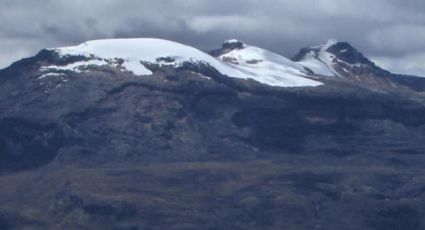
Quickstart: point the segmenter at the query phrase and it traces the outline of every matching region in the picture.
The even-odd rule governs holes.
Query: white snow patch
[[[314,73],[325,76],[329,76],[331,77],[336,76],[341,77],[339,73],[333,68],[334,63],[339,60],[335,60],[335,55],[326,51],[331,47],[339,42],[335,39],[329,39],[327,42],[321,45],[310,47],[315,51],[312,51],[305,56],[303,60],[299,61],[298,63],[313,71]]]
[[[225,41],[224,40],[223,44],[231,44],[242,43],[245,48],[246,44],[239,40],[235,39],[230,39]]]
[[[316,59],[308,59],[298,62],[299,63],[307,68],[311,70],[316,74],[330,77],[335,76],[335,73],[324,63]]]
[[[53,72],[49,73],[45,73],[38,77],[37,79],[42,79],[48,77],[62,76],[64,75],[60,73],[56,73]]]
[[[126,70],[133,72],[136,75],[151,75],[152,73],[152,71],[151,71],[144,66],[139,60],[139,62],[135,60],[128,59],[122,64]]]
[[[389,81],[390,85],[394,88],[400,88],[396,85],[391,81]]]
[[[319,60],[324,63],[333,74],[335,76],[341,77],[339,73],[333,68],[335,56],[332,54],[328,52],[321,50],[319,53]]]
[[[55,65],[47,66],[41,68],[42,71],[68,71],[81,72],[86,68],[92,65],[97,66],[109,65],[107,64],[109,63],[104,60],[92,59],[91,60],[75,62],[64,66],[59,66]]]
[[[328,49],[332,46],[338,43],[338,40],[334,39],[330,39],[324,44],[323,44],[321,49],[322,51],[326,51]]]

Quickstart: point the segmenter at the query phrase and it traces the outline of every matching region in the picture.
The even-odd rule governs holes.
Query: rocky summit
[[[320,45],[304,48],[292,59],[235,39],[224,42],[221,48],[208,52],[174,42],[159,39],[141,38],[90,41],[74,46],[42,50],[36,56],[23,59],[0,71],[0,229],[107,229],[120,230],[153,229],[271,229],[421,230],[425,228],[425,78],[395,74],[380,68],[348,43],[332,40]]]

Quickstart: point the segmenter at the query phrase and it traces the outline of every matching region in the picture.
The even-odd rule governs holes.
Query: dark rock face
[[[0,229],[43,229],[43,227],[47,227],[42,224],[42,222],[35,219],[31,219],[30,217],[24,216],[16,212],[4,210],[0,210]]]
[[[0,183],[8,186],[0,186],[0,202],[6,209],[0,209],[0,229],[354,229],[398,229],[415,230],[424,228],[425,176],[423,169],[425,161],[425,108],[423,96],[404,91],[379,91],[342,81],[326,81],[324,86],[312,88],[277,88],[265,86],[256,82],[224,77],[208,65],[188,63],[177,69],[149,65],[155,75],[148,77],[140,77],[108,67],[97,67],[82,73],[63,71],[62,75],[40,78],[40,66],[58,61],[46,51],[35,58],[25,60],[0,73]],[[352,50],[340,57],[347,61],[361,61],[363,56]],[[421,85],[421,79],[398,80],[406,85]],[[337,50],[350,48],[345,43]],[[70,58],[60,61],[73,62]]]
[[[236,40],[231,40],[224,42],[222,46],[223,46],[224,49],[238,49],[243,48],[244,44],[243,42]]]
[[[22,120],[10,118],[11,119],[4,119],[0,121],[0,172],[5,172],[26,170],[38,167],[51,162],[56,157],[58,149],[64,146],[63,139],[63,134],[53,126],[45,126],[34,124]]]
[[[328,48],[327,51],[335,55],[337,59],[338,59],[351,64],[355,64],[358,63],[368,65],[372,65],[372,62],[365,57],[364,58],[363,54],[358,51],[348,43],[346,42],[339,42],[334,45]]]
[[[375,66],[373,62],[368,59],[360,52],[348,43],[346,42],[337,42],[325,50],[324,51],[328,52],[334,55],[336,59],[340,60],[349,64],[362,64],[366,65]],[[321,47],[309,47],[303,48],[291,59],[295,61],[300,61],[304,59],[309,53],[317,54],[321,51]]]
[[[246,45],[242,42],[237,40],[228,40],[230,41],[225,41],[220,49],[213,50],[209,52],[209,54],[215,57],[216,57],[231,51],[235,49],[241,49]]]
[[[414,209],[409,206],[405,205],[396,205],[396,206],[385,208],[380,210],[375,213],[375,218],[369,220],[369,225],[375,229],[381,230],[387,229],[391,229],[398,230],[407,229],[418,230],[423,228],[421,218],[418,212]]]

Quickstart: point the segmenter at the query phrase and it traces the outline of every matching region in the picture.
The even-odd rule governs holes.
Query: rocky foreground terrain
[[[148,229],[252,229],[395,230],[425,230],[425,78],[397,75],[378,67],[347,43],[330,41],[320,46],[304,48],[291,61],[235,40],[224,42],[222,49],[211,51],[208,61],[201,55],[187,56],[165,55],[138,60],[136,69],[128,56],[114,58],[98,52],[76,53],[68,48],[42,50],[38,55],[17,62],[0,72],[0,229],[102,229],[125,230]],[[229,70],[252,74],[238,77],[229,76]],[[281,72],[282,79],[263,69]]]

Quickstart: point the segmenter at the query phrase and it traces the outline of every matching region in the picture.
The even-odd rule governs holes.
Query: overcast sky
[[[33,55],[43,48],[73,45],[92,39],[126,37],[157,37],[176,41],[205,50],[216,48],[226,39],[237,38],[251,44],[272,50],[291,58],[300,48],[321,43],[331,38],[349,42],[355,47],[383,67],[395,72],[420,75],[425,76],[425,0],[53,0],[0,0],[0,67],[4,67],[20,58]]]

